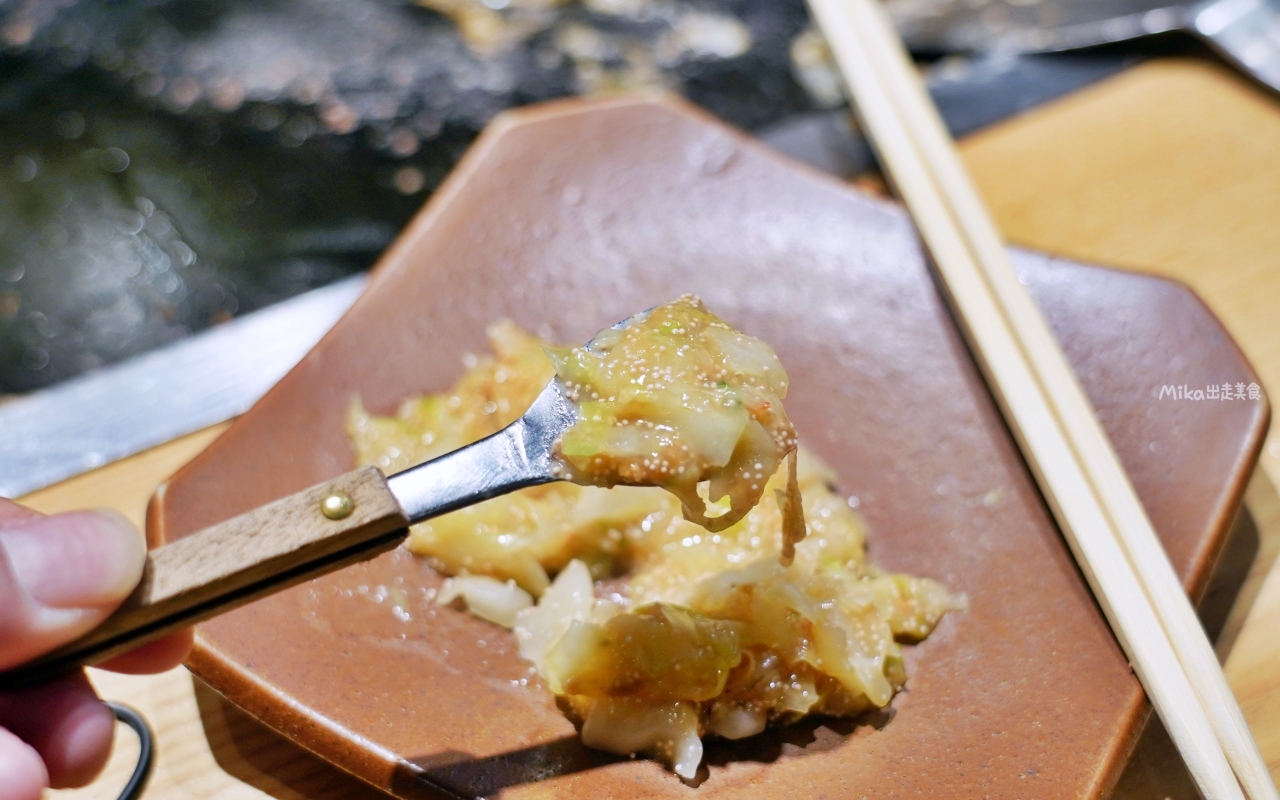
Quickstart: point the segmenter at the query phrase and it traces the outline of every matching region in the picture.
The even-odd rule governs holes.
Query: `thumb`
[[[132,591],[141,577],[145,555],[145,543],[133,525],[115,511],[76,511],[54,516],[29,518],[0,527],[0,670],[12,667],[75,638],[101,623]]]

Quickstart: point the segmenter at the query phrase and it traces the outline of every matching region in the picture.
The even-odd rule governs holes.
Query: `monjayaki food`
[[[698,299],[686,296],[633,318],[624,326],[604,329],[584,347],[548,348],[557,376],[579,408],[580,420],[563,435],[559,450],[567,478],[577,483],[606,486],[631,485],[663,487],[682,500],[684,517],[715,533],[742,519],[764,493],[766,482],[786,455],[796,450],[796,433],[781,404],[787,390],[787,375],[772,349],[759,339],[743,334],[708,312]],[[792,514],[795,540],[804,536],[803,522]]]
[[[393,418],[370,415],[354,399],[347,425],[359,462],[395,472],[494,433],[520,416],[554,374],[579,407],[579,419],[558,445],[566,481],[528,488],[413,526],[407,546],[449,577],[436,598],[514,631],[521,655],[532,663],[588,746],[620,754],[651,753],[689,780],[702,762],[702,737],[743,738],[814,713],[849,717],[887,704],[906,681],[900,643],[923,640],[946,612],[964,604],[934,580],[882,572],[867,561],[862,520],[834,488],[835,475],[798,443],[783,406],[788,377],[770,346],[719,321],[696,298],[684,297],[601,333],[585,347],[550,347],[506,321],[488,331],[495,357],[469,360],[466,372],[450,392],[407,400]],[[607,594],[596,589],[596,581],[617,578]]]

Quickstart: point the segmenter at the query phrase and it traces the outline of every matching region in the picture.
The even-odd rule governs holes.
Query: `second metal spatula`
[[[1202,39],[1246,73],[1275,91],[1280,91],[1280,0],[1030,0],[946,0],[923,3],[907,0],[891,0],[886,5],[908,47],[915,52],[975,51],[1005,53],[1046,53],[1080,49],[1179,30]]]

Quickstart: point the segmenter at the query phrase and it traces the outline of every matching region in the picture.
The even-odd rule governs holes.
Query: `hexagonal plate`
[[[178,537],[353,467],[342,420],[352,394],[376,412],[390,413],[404,397],[445,389],[459,376],[463,352],[485,350],[485,325],[505,316],[558,342],[583,342],[600,327],[685,292],[700,294],[715,313],[773,344],[792,377],[787,407],[804,441],[833,466],[869,524],[871,557],[883,567],[936,577],[969,597],[970,610],[948,616],[929,640],[908,650],[910,682],[888,711],[852,721],[814,719],[733,744],[708,742],[709,776],[696,791],[652,761],[620,759],[584,749],[544,688],[530,684],[510,634],[460,612],[431,606],[423,592],[441,578],[402,549],[202,624],[190,667],[219,691],[289,737],[375,785],[402,796],[719,797],[1083,797],[1113,786],[1146,711],[1142,693],[1058,533],[930,278],[917,238],[902,210],[788,162],[679,101],[644,97],[558,104],[509,113],[492,124],[442,189],[384,257],[366,294],[299,366],[158,494],[151,515],[153,535]],[[1257,378],[1217,321],[1185,287],[1164,280],[1060,262],[1020,251],[1014,261],[1058,332],[1177,566],[1194,593],[1202,590],[1259,448],[1268,413],[1264,400],[1182,401],[1158,396],[1161,385],[1249,384]],[[411,619],[394,616],[378,587],[403,593]]]

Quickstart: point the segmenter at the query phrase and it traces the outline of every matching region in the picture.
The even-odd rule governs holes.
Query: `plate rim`
[[[296,701],[249,670],[240,669],[233,660],[201,636],[197,626],[194,648],[184,664],[193,674],[220,695],[296,745],[381,791],[390,792],[398,786],[397,797],[463,797],[430,779],[424,770],[329,720],[317,710]],[[778,152],[685,99],[668,91],[651,90],[598,98],[566,98],[503,111],[488,123],[439,187],[412,218],[370,271],[370,288],[381,274],[402,264],[456,194],[462,191],[503,137],[513,130],[553,118],[565,118],[621,108],[653,105],[710,126],[733,139],[735,145],[827,185],[904,214],[903,206]],[[1226,544],[1232,525],[1242,509],[1245,490],[1263,449],[1271,414],[1269,399],[1264,389],[1251,419],[1246,440],[1206,536],[1191,556],[1185,585],[1193,592],[1193,602],[1199,602]],[[1151,717],[1151,706],[1140,692],[1125,715],[1128,729],[1114,739],[1089,789],[1089,796],[1103,795],[1114,787]],[[1059,262],[1140,278],[1175,287],[1194,301],[1222,333],[1244,367],[1258,383],[1256,370],[1216,314],[1185,282],[1138,269],[1119,269],[1014,247]],[[209,445],[158,486],[146,509],[146,536],[149,549],[165,544],[165,495],[169,484],[180,479],[199,462],[222,447],[240,423],[238,417]],[[358,312],[368,293],[367,288],[342,317]],[[420,793],[395,779],[410,776],[420,784]],[[335,334],[331,330],[313,347],[320,348]],[[305,357],[287,375],[305,366]]]

